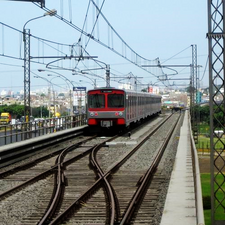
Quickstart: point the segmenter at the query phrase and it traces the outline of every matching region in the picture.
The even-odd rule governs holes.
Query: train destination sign
[[[86,91],[86,87],[73,87],[73,91]]]

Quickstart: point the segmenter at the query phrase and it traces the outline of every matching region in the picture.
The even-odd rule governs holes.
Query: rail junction
[[[109,137],[87,136],[83,135],[84,126],[66,130],[7,145],[0,148],[1,161],[0,178],[1,187],[0,192],[0,218],[3,224],[127,224],[204,224],[201,190],[199,178],[198,160],[191,135],[188,110],[161,116],[153,119],[132,130],[131,135],[127,133]]]

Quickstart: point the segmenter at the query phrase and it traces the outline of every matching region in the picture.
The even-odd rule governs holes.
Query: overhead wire
[[[105,0],[104,0],[99,10],[98,6],[97,8],[98,10],[98,14],[96,18],[95,25],[94,25],[92,30],[93,32],[94,28],[96,25],[99,15],[101,14],[112,30],[112,32],[113,30],[128,48],[140,57],[144,59],[144,58],[140,56],[129,47],[126,42],[123,41],[123,40],[115,30],[109,23],[107,19],[105,17],[101,11],[103,6],[105,2]],[[81,36],[79,37],[82,37],[82,35],[87,35],[88,37],[87,33],[85,34],[84,30],[79,29],[77,30],[81,32]],[[66,54],[65,55],[67,54],[62,52],[57,49],[54,48],[54,47],[47,44],[50,48],[51,47],[62,54]],[[163,63],[174,57],[181,53],[179,53],[164,61]],[[59,43],[50,41],[48,42],[56,44],[60,44],[62,43]],[[89,3],[90,6],[90,1],[95,5],[96,5],[94,1],[92,0],[90,0]],[[89,34],[89,40],[94,38],[92,38]],[[83,28],[84,28],[86,22],[85,22],[84,21]],[[49,40],[42,39],[38,39],[41,40],[47,41]],[[72,46],[70,45],[69,45],[63,44],[65,46]],[[63,18],[63,22],[66,22],[65,18],[64,20]],[[187,48],[181,51],[181,52],[185,51]],[[62,19],[62,16],[61,18],[56,16],[58,18]],[[131,60],[127,60],[129,61],[133,63]],[[74,25],[73,25],[75,29],[76,26]],[[88,41],[85,46],[87,45],[89,41]],[[43,9],[47,11],[49,10],[45,9]],[[88,10],[87,11],[86,16],[87,16]],[[31,36],[35,38],[37,37],[33,36]],[[85,18],[85,21],[87,20],[86,19],[88,18]],[[37,4],[39,3],[35,3],[33,4]],[[98,65],[102,67],[100,64]],[[151,74],[154,75],[155,77],[155,74]],[[20,32],[22,33],[21,30]],[[116,50],[115,52],[117,53]],[[71,27],[71,24],[70,25]]]
[[[86,49],[88,44],[90,40],[90,38],[92,35],[94,31],[96,25],[98,21],[99,16],[101,13],[103,6],[105,2],[105,0],[103,0],[102,4],[101,5],[100,10],[97,6],[96,3],[92,0],[91,1],[96,8],[97,10],[98,8],[98,14],[97,14],[95,22],[91,31],[90,35],[86,44],[85,43],[85,48],[83,49]]]
[[[22,65],[18,65],[5,63],[0,63],[2,65],[8,66],[19,67],[24,67]]]
[[[95,6],[99,13],[103,18],[107,24],[122,42],[136,57],[135,56],[136,61],[133,61],[125,56],[121,53],[113,48],[109,47],[108,45],[101,41],[95,38],[95,37],[81,29],[77,26],[74,24],[69,22],[69,21],[62,17],[57,14],[55,15],[54,16],[70,26],[88,37],[90,39],[91,39],[105,47],[111,51],[124,58],[135,65],[149,73],[153,75],[154,76],[158,76],[156,75],[147,69],[143,68],[142,65],[138,64],[138,58],[140,58],[139,62],[140,61],[143,60],[147,62],[154,62],[154,60],[149,60],[141,56],[130,47],[122,38],[109,22],[100,10],[93,0],[91,0],[92,2]],[[41,8],[45,11],[47,12],[51,10],[45,7],[41,7],[40,4],[33,2],[33,4],[34,4]]]
[[[91,4],[90,0],[89,0],[89,4],[88,4],[85,16],[82,28],[82,30],[84,30],[86,22],[87,22],[87,18],[90,7],[90,2]],[[82,39],[83,34],[81,31],[80,36],[78,40],[78,46],[79,44],[80,43]],[[79,60],[78,60],[75,67],[73,68],[76,69],[79,63]],[[79,47],[82,48],[82,46]],[[82,55],[82,52],[81,53]]]
[[[96,25],[101,11],[105,2],[105,0],[103,0],[102,4],[100,8],[100,11],[98,11],[98,16],[97,14],[96,19],[91,32],[88,37],[88,41],[86,43],[84,49],[81,45],[80,48],[87,53],[86,50],[87,47],[91,37],[92,36]],[[94,4],[93,0],[89,0],[89,3],[87,8],[85,17],[83,25],[82,30],[84,30],[85,25],[87,21],[87,18],[90,7],[90,3],[92,2]],[[78,43],[81,41],[83,33],[82,32],[78,41]],[[98,65],[99,66],[102,68],[103,68],[97,61],[93,59],[93,61],[95,61]],[[75,69],[76,69],[80,61],[78,59],[77,64],[75,67]],[[86,67],[84,64],[84,63],[82,64]]]
[[[176,54],[167,59],[160,64],[162,64],[170,60],[176,56],[187,50],[187,49],[191,47],[191,45],[189,46]]]
[[[199,80],[202,81],[206,73],[206,69],[208,65],[209,60],[209,56],[208,55],[206,62],[203,74],[201,79]]]
[[[61,51],[53,46],[49,45],[52,44],[63,46],[69,47],[72,45],[68,44],[57,42],[50,40],[38,37],[31,34],[30,37],[34,38],[35,39],[36,39],[41,42],[45,45],[51,48],[57,52],[62,54],[66,56],[67,55],[69,54],[62,52],[64,51]],[[15,31],[21,34],[22,36],[23,34],[23,32],[11,26],[1,22],[0,23],[1,24],[3,28],[2,29],[5,27],[6,27]],[[21,37],[20,44],[21,42],[20,47],[20,58],[23,58],[21,57],[22,47],[22,39]],[[4,42],[4,32],[2,32],[2,37],[3,35],[2,39]],[[4,56],[6,54],[0,54],[0,55]],[[16,59],[16,58],[20,59],[17,57],[11,57]],[[4,43],[3,41],[3,45],[4,47]]]
[[[55,44],[65,46],[72,46],[70,45],[61,43],[52,41],[50,40],[44,39],[33,35],[29,35],[33,38],[36,39],[40,42],[42,42],[43,45],[46,45],[60,53],[65,55],[67,54],[62,51],[59,51],[59,49],[57,49],[54,47],[50,45],[51,44]],[[21,33],[22,35],[23,33],[23,32],[6,24],[0,23],[4,26],[6,26],[15,30]],[[21,56],[20,58],[16,57],[8,56],[10,58],[18,59],[23,60]],[[47,65],[46,63],[36,62],[32,60],[30,61],[33,62],[41,64]],[[102,65],[97,62],[96,63],[102,68],[103,68]],[[97,75],[93,73],[92,73],[89,74],[95,76]],[[3,55],[1,56],[8,57],[4,55]],[[49,45],[48,42],[51,43]],[[105,0],[103,3],[104,4]],[[21,40],[20,43],[22,42]],[[44,51],[44,48],[43,49]]]
[[[45,78],[47,82],[48,82],[56,86],[67,90],[67,88],[60,86],[57,84],[53,83],[49,80],[48,79],[37,74],[31,71],[31,73],[38,77],[43,78]]]
[[[42,50],[44,51],[44,47],[45,45],[49,47],[59,53],[65,56],[69,55],[63,51],[60,50],[53,46],[54,45],[62,46],[71,47],[71,44],[68,44],[57,42],[50,40],[42,38],[36,36],[31,34],[30,37],[37,39],[38,43],[38,48],[39,50],[40,48],[40,46],[39,42],[41,42],[43,46],[42,45]],[[5,55],[4,51],[3,50],[3,54],[0,53],[0,56],[7,57],[9,58],[23,60],[21,52],[22,52],[22,39],[21,37],[20,39],[20,50],[19,57],[9,56],[11,55]],[[21,36],[22,38],[23,32],[11,26],[4,23],[0,22],[3,28],[6,27],[15,31],[19,33],[20,34],[20,38]],[[44,61],[41,64],[47,65]],[[39,51],[38,49],[38,51],[38,57],[40,53]],[[4,36],[4,32],[2,32],[3,37]],[[31,62],[34,62],[34,60],[31,60]],[[5,47],[4,43],[3,41],[3,44]],[[1,39],[4,40],[4,38]],[[4,48],[2,49],[4,50]],[[44,56],[44,52],[43,53]],[[38,63],[40,63],[39,61]]]

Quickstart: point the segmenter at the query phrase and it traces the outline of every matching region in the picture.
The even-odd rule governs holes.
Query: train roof
[[[102,90],[115,90],[124,91],[126,93],[137,93],[143,95],[151,95],[153,97],[161,97],[161,95],[157,94],[155,94],[147,92],[139,92],[132,90],[127,89],[123,89],[112,87],[99,87],[101,88],[97,88],[89,90],[88,92]]]
[[[101,90],[120,90],[124,91],[124,89],[121,89],[113,87],[97,87],[99,88],[95,88],[88,91],[88,92],[92,91]]]

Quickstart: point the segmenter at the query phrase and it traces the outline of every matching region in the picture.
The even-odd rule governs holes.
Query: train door
[[[138,112],[137,111],[138,99],[137,101],[137,96],[135,93],[134,98],[134,109],[135,115],[135,119],[137,119]],[[136,121],[135,120],[135,122],[136,122]]]
[[[125,104],[125,108],[126,112],[125,110],[126,120],[127,125],[129,121],[129,101],[128,103],[129,99],[128,93],[126,93]]]
[[[131,113],[132,117],[132,121],[134,121],[134,117],[135,119],[134,114],[134,97],[132,92],[131,101],[131,111],[132,115]]]

